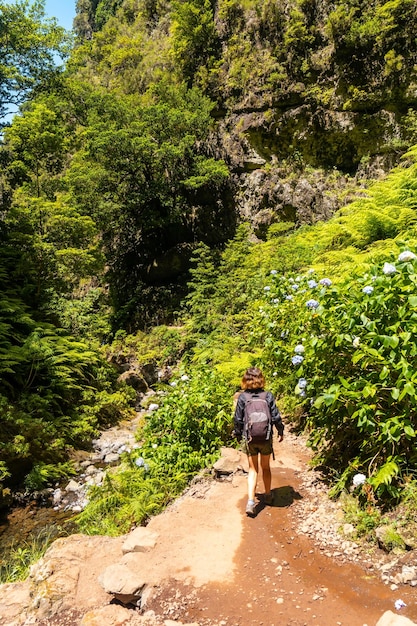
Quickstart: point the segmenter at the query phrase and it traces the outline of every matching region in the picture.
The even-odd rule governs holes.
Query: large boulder
[[[248,472],[248,465],[247,456],[238,450],[233,448],[221,447],[221,457],[214,463],[213,468],[218,478],[222,476],[234,474],[239,471]]]
[[[141,574],[134,571],[124,564],[117,563],[113,565],[108,566],[99,577],[99,581],[106,593],[113,595],[115,599],[125,605],[132,604],[139,605],[142,594],[145,588],[146,583]]]
[[[148,390],[148,385],[145,379],[139,373],[135,371],[130,369],[130,370],[124,372],[118,377],[118,382],[123,382],[128,385],[132,387],[136,391],[140,393],[144,393]]]
[[[122,549],[123,554],[131,552],[148,552],[154,548],[158,539],[158,535],[145,527],[138,527],[131,532],[130,532],[123,544]]]
[[[386,611],[383,615],[377,622],[376,626],[416,626],[416,624],[406,617],[395,614],[391,611]]]

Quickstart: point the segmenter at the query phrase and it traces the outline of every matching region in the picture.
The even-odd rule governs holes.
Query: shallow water
[[[51,507],[40,507],[36,503],[32,503],[25,506],[16,507],[0,515],[0,562],[7,562],[7,555],[14,549],[27,546],[38,540],[52,539],[67,535],[74,531],[75,527],[73,522],[74,516],[73,512],[56,511]]]

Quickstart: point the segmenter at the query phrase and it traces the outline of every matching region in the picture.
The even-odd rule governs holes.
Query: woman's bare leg
[[[258,455],[248,455],[249,470],[248,475],[248,500],[255,501],[255,494],[257,482],[258,472],[259,467],[258,460]]]
[[[270,459],[270,455],[261,455],[261,463],[262,473],[265,491],[265,494],[270,494],[271,490],[271,478]]]

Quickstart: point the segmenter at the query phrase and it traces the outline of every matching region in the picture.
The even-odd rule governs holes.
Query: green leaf
[[[416,432],[414,428],[410,425],[405,425],[404,428],[404,432],[407,437],[407,438],[412,439],[416,436]]]
[[[370,482],[375,489],[382,484],[387,485],[391,483],[394,478],[398,475],[400,469],[396,462],[392,460],[382,465],[378,472],[377,472],[375,476],[371,477]]]
[[[389,375],[389,370],[387,366],[383,366],[383,367],[379,375],[379,379],[382,381],[386,380]]]

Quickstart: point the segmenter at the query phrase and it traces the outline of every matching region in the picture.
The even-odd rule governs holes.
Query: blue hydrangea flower
[[[299,355],[294,355],[291,360],[293,365],[299,365],[303,362],[304,358],[303,356]]]
[[[317,287],[318,283],[314,280],[309,280],[307,284],[310,289],[315,289],[313,288]]]
[[[305,389],[307,385],[307,380],[304,378],[300,378],[298,381],[298,385],[299,389]]]
[[[280,336],[281,336],[282,339],[286,339],[288,337],[289,333],[289,331],[285,330],[283,331],[282,331]]]
[[[295,283],[291,285],[291,287],[293,290],[297,290],[299,289],[299,285],[296,283]]]
[[[316,309],[317,307],[318,309],[319,303],[317,300],[311,299],[306,302],[306,304],[307,308],[312,309]]]
[[[287,295],[286,294],[285,299],[290,301],[293,300],[293,296],[291,295]]]
[[[332,285],[332,281],[328,278],[324,278],[320,280],[319,283],[324,286],[330,286]]]
[[[395,265],[385,262],[382,270],[385,275],[390,276],[388,275],[392,275],[397,272]]]
[[[305,397],[306,395],[306,393],[304,389],[303,388],[300,392],[300,397]]]
[[[408,250],[404,251],[399,255],[398,260],[400,262],[405,262],[413,260],[417,258],[415,254]]]
[[[270,271],[271,276],[272,275],[276,275],[277,274],[277,270],[273,269]]]
[[[145,466],[145,462],[143,458],[144,457],[138,457],[135,461],[135,465],[138,467],[143,467]]]
[[[294,352],[297,354],[301,354],[305,352],[305,348],[304,345],[300,344],[299,344],[294,348]]]
[[[373,293],[374,289],[372,286],[368,285],[361,290],[367,295],[369,295]]]

